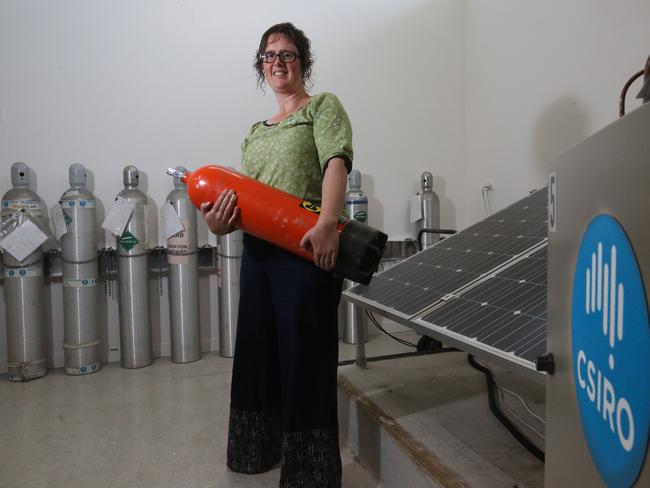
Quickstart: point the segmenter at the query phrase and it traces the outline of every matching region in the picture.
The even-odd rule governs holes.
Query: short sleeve
[[[257,122],[256,123],[252,125],[250,129],[248,131],[241,145],[242,156],[242,158],[245,153],[248,145],[249,140],[251,136],[257,127],[257,126],[261,123]]]
[[[347,171],[350,172],[352,168],[353,153],[352,144],[352,130],[349,118],[338,98],[334,94],[326,93],[323,96],[315,111],[313,125],[313,129],[314,139],[318,154],[319,163],[322,171],[324,170],[329,160],[335,157],[340,157],[345,160]]]

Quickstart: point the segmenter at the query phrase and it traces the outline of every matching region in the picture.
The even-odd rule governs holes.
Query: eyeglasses
[[[271,51],[259,53],[259,58],[262,62],[267,63],[273,63],[276,59],[277,56],[282,62],[287,63],[292,62],[296,60],[296,58],[301,57],[297,53],[289,51],[283,51],[278,53]]]

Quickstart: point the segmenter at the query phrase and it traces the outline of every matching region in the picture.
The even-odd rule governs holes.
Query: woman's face
[[[275,93],[297,93],[303,89],[302,69],[300,59],[298,58],[291,62],[283,62],[278,55],[272,63],[263,63],[263,70],[266,83],[268,84]],[[288,38],[282,34],[274,34],[270,36],[266,46],[265,52],[273,52],[277,54],[284,52],[292,52],[298,54],[298,50],[293,42]]]

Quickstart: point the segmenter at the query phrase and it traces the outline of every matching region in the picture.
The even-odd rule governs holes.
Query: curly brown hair
[[[269,38],[274,34],[282,34],[292,41],[296,46],[301,63],[302,73],[303,85],[311,84],[311,79],[313,59],[311,48],[311,41],[306,36],[303,31],[297,28],[291,22],[284,22],[272,26],[262,35],[255,59],[254,67],[257,73],[257,83],[259,87],[263,89],[265,82],[263,70],[263,63],[260,56],[266,49]]]

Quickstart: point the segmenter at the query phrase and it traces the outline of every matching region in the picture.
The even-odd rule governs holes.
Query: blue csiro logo
[[[584,433],[592,459],[604,481],[610,486],[629,487],[635,482],[643,465],[648,444],[650,424],[650,326],[644,285],[634,252],[625,232],[617,220],[608,215],[601,215],[593,219],[583,237],[574,274],[572,308],[572,340],[573,370],[578,404]]]

